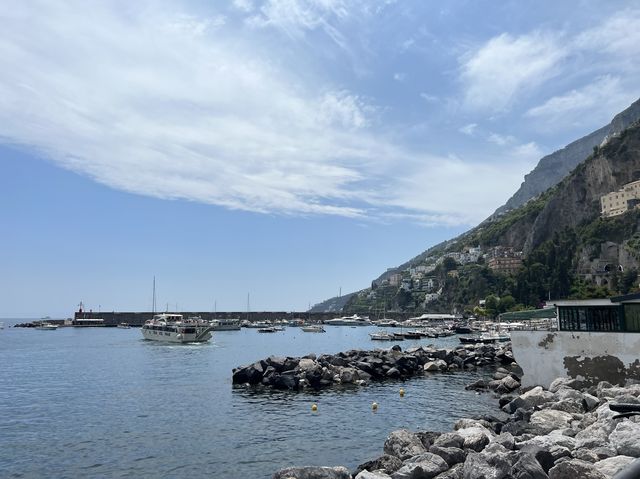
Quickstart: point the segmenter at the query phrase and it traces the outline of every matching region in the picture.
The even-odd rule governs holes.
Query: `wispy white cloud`
[[[437,96],[429,94],[425,92],[421,92],[420,94],[420,98],[421,98],[427,102],[430,103],[436,103],[440,100],[439,99]]]
[[[224,21],[212,21],[154,8],[151,15],[142,3],[130,8],[126,20],[111,2],[56,4],[42,1],[17,4],[13,9],[0,11],[0,56],[4,62],[0,74],[0,140],[37,149],[58,164],[114,188],[160,198],[184,199],[236,209],[283,214],[325,214],[360,217],[390,214],[425,215],[451,223],[473,223],[491,211],[517,185],[524,170],[520,171],[512,185],[496,176],[498,168],[452,157],[426,156],[394,143],[372,129],[377,111],[365,98],[341,88],[333,88],[319,79],[315,85],[284,68],[228,30]],[[473,204],[460,200],[468,189],[467,182],[492,185],[492,194]],[[339,2],[327,2],[330,8],[338,8]]]
[[[459,131],[464,134],[469,136],[473,136],[478,126],[476,123],[470,123],[464,126],[460,128],[459,127]]]
[[[464,101],[466,106],[473,109],[491,111],[503,111],[509,108],[519,95],[536,87],[559,73],[559,65],[567,53],[565,48],[559,38],[552,34],[536,31],[529,34],[517,36],[504,33],[491,39],[479,48],[461,57],[461,77],[464,87]]]
[[[503,146],[515,143],[517,139],[510,135],[503,135],[496,133],[490,133],[487,139],[490,142],[495,144],[499,146]]]
[[[401,82],[405,80],[406,76],[406,73],[400,72],[395,72],[393,76],[394,80]]]
[[[338,32],[330,25],[335,21],[349,17],[349,8],[344,0],[266,0],[259,8],[259,12],[250,18],[251,25],[257,27],[274,27],[292,36],[298,36],[309,30],[322,29],[331,36],[335,36]]]
[[[602,51],[614,56],[624,58],[628,67],[637,69],[638,65],[633,63],[640,57],[640,30],[638,26],[640,22],[640,9],[624,9],[607,18],[601,23],[577,35],[573,44],[573,48],[594,51]]]
[[[255,7],[254,1],[252,0],[233,0],[232,5],[237,9],[243,12],[248,13],[253,11]]]
[[[530,108],[525,115],[540,121],[542,126],[546,125],[553,128],[580,125],[587,119],[592,122],[604,123],[610,119],[611,112],[620,111],[636,99],[640,88],[633,90],[623,85],[619,77],[605,75],[579,89],[574,89],[564,94],[552,97],[540,105]]]

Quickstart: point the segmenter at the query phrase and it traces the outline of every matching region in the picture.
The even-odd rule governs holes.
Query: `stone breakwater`
[[[640,384],[618,387],[602,381],[596,386],[584,388],[579,381],[562,378],[553,382],[548,390],[536,387],[518,395],[507,394],[500,397],[501,409],[508,415],[504,420],[489,416],[457,420],[452,432],[444,432],[396,430],[391,433],[385,441],[382,456],[363,464],[352,474],[344,467],[307,467],[283,469],[274,475],[274,479],[482,479],[609,479],[640,456],[640,421],[639,417],[625,418],[613,418],[617,414],[610,410],[609,403],[629,403],[640,404]]]
[[[332,355],[317,356],[313,354],[300,358],[272,356],[249,365],[233,369],[233,385],[258,386],[287,390],[302,390],[306,388],[320,389],[342,384],[364,385],[371,381],[379,381],[387,379],[404,379],[423,374],[491,366],[515,364],[510,344],[500,345],[465,345],[452,349],[436,348],[431,346],[412,348],[404,351],[397,345],[390,349],[364,350],[352,350]],[[476,384],[477,387],[490,387],[502,393],[514,390],[520,386],[518,377],[506,371],[502,375],[489,384]]]

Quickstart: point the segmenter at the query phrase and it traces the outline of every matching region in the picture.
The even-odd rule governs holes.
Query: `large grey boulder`
[[[273,479],[352,479],[350,473],[346,468],[341,466],[337,467],[329,467],[307,466],[305,467],[293,467],[282,469],[273,475]]]
[[[365,470],[365,471],[360,472],[359,474],[355,476],[355,479],[392,479],[390,478],[392,477],[385,473],[380,471],[370,472]]]
[[[363,470],[372,471],[384,470],[386,473],[390,474],[394,472],[404,465],[398,457],[389,454],[385,454],[380,457],[370,461],[364,463],[358,466],[356,473],[357,474]]]
[[[482,454],[473,452],[468,455],[463,467],[463,479],[503,479],[509,476],[511,469],[511,465],[509,461],[499,455],[489,458]]]
[[[537,406],[540,406],[548,402],[552,402],[556,399],[553,393],[545,391],[542,387],[538,386],[517,397],[512,401],[504,406],[503,409],[506,413],[512,414],[519,408],[527,410],[532,409]]]
[[[546,409],[534,412],[531,416],[530,423],[539,434],[547,434],[555,430],[561,429],[569,427],[573,417],[570,413],[551,409]]]
[[[464,464],[457,464],[450,469],[438,475],[433,479],[463,479],[463,470]]]
[[[500,383],[496,389],[497,393],[507,393],[515,390],[520,387],[520,382],[515,379],[510,375],[508,375],[500,380]]]
[[[480,432],[476,432],[465,437],[463,444],[463,448],[472,450],[478,452],[482,451],[487,444],[489,444],[490,440],[488,436]]]
[[[596,397],[592,395],[585,393],[583,395],[583,405],[586,411],[591,411],[599,406],[599,399]]]
[[[439,436],[433,443],[433,445],[441,447],[453,447],[462,448],[464,441],[464,437],[457,433],[450,432],[448,433],[444,433]]]
[[[623,455],[635,457],[635,458],[640,457],[640,424],[638,424],[627,420],[617,424],[613,432],[609,436],[609,441],[612,447],[616,449],[619,455]]]
[[[549,470],[549,478],[552,479],[607,479],[607,477],[597,469],[593,464],[577,459],[570,459],[559,463]]]
[[[510,432],[504,432],[492,439],[492,442],[495,442],[501,445],[507,449],[510,450],[514,449],[515,445],[515,438]]]
[[[447,470],[449,467],[443,458],[437,455],[428,452],[412,458],[410,463],[408,460],[407,463],[392,475],[392,479],[430,479]]]
[[[548,479],[548,476],[540,464],[532,454],[520,454],[510,473],[514,479]]]
[[[389,435],[384,444],[384,453],[397,457],[402,460],[425,453],[427,451],[419,437],[415,434],[405,429],[403,429],[394,431]]]
[[[603,474],[608,477],[613,477],[617,473],[623,469],[628,465],[636,459],[629,456],[619,455],[598,461],[593,465],[597,470]]]
[[[604,446],[608,444],[609,436],[612,430],[612,424],[601,422],[597,422],[579,431],[575,437],[575,447],[580,448],[584,447],[588,448],[592,448]]]
[[[463,463],[466,457],[466,453],[461,449],[454,447],[440,447],[435,445],[430,447],[429,452],[437,455],[441,457],[445,460],[449,467],[451,467],[459,463]]]
[[[549,449],[553,446],[561,446],[570,449],[574,449],[576,446],[576,440],[573,438],[565,435],[558,431],[553,431],[548,434],[534,437],[517,445],[521,450],[524,445],[535,445],[545,449]]]

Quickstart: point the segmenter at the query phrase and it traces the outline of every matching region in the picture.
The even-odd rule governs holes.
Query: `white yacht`
[[[331,319],[323,322],[328,325],[341,326],[369,326],[372,324],[368,317],[361,317],[356,314],[350,316]]]
[[[150,340],[179,343],[202,342],[208,341],[212,336],[211,331],[212,327],[209,323],[198,318],[183,319],[183,315],[172,313],[163,313],[154,315],[153,319],[146,321],[141,330],[145,339]]]
[[[124,329],[130,329],[131,327],[129,323],[125,322],[122,322],[117,325],[117,328]]]
[[[235,331],[241,329],[240,319],[215,319],[210,322],[213,331]]]

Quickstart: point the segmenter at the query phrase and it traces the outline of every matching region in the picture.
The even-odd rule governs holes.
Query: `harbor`
[[[465,386],[484,377],[478,369],[373,383],[365,387],[345,385],[319,391],[258,391],[231,387],[232,368],[275,355],[299,357],[309,354],[333,354],[354,349],[370,349],[375,346],[367,334],[374,328],[326,327],[325,334],[312,334],[293,327],[271,335],[257,334],[255,329],[216,332],[209,343],[185,345],[164,344],[144,340],[137,328],[62,328],[52,333],[10,327],[19,321],[5,320],[0,360],[5,366],[0,379],[0,399],[5,406],[1,422],[7,447],[0,449],[0,462],[10,465],[5,471],[8,476],[21,474],[34,477],[163,476],[211,477],[212,473],[225,479],[270,478],[274,471],[295,464],[317,465],[340,464],[353,468],[376,455],[389,432],[403,427],[414,429],[426,427],[445,431],[461,414],[496,413],[498,409],[492,396],[465,390]],[[404,341],[403,349],[433,344],[442,349],[459,345],[455,337]],[[377,412],[370,409],[373,402],[379,405]],[[407,392],[403,398],[398,394],[401,388]],[[310,411],[313,403],[319,408],[316,412]],[[194,407],[198,412],[196,423],[193,416]],[[23,424],[19,429],[10,425]]]

